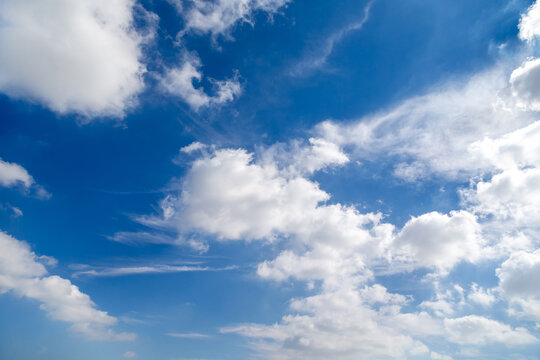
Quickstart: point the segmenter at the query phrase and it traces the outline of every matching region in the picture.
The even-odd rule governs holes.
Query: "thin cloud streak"
[[[167,333],[166,335],[171,337],[189,339],[200,339],[209,338],[210,336],[205,334],[195,333]]]
[[[151,266],[138,266],[116,267],[109,267],[95,268],[89,267],[85,270],[78,271],[72,274],[73,279],[74,278],[82,276],[95,277],[116,277],[132,275],[153,274],[175,273],[186,272],[224,271],[233,270],[239,268],[236,266],[229,266],[221,268],[211,268],[206,266],[166,265],[153,265]]]
[[[369,19],[371,7],[376,0],[371,0],[365,7],[363,16],[361,20],[350,24],[331,34],[320,47],[317,47],[318,50],[305,57],[293,66],[293,68],[289,74],[295,77],[299,76],[303,76],[310,72],[323,67],[327,62],[328,57],[333,53],[336,44],[343,40],[344,37],[355,31],[362,29],[365,24]]]

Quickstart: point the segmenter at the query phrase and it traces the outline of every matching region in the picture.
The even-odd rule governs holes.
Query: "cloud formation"
[[[201,82],[203,77],[201,70],[200,72],[201,63],[199,58],[193,55],[188,55],[180,66],[167,69],[164,75],[160,80],[161,88],[167,93],[180,98],[196,111],[203,107],[207,107],[213,105],[221,105],[230,102],[236,98],[241,94],[242,88],[237,75],[230,79],[218,81],[220,80],[208,79],[213,86],[214,90],[214,95],[208,95],[202,86],[195,87],[194,81]]]
[[[142,60],[141,46],[146,39],[134,30],[134,0],[84,0],[80,1],[58,0],[5,0],[0,5],[0,91],[12,97],[35,101],[60,114],[78,114],[88,118],[99,116],[122,117],[136,102],[136,96],[144,88],[143,75],[146,70]]]
[[[0,157],[0,185],[7,187],[11,187],[21,183],[25,188],[29,188],[33,183],[34,185],[34,180],[27,170],[21,166],[17,164],[4,161]]]
[[[217,0],[213,1],[205,0],[193,0],[189,9],[182,8],[184,17],[186,21],[185,31],[203,34],[211,34],[214,39],[218,36],[230,37],[231,30],[237,23],[242,22],[252,23],[252,17],[256,11],[262,11],[271,15],[275,13],[282,7],[287,4],[290,0]]]
[[[17,296],[29,298],[41,302],[40,308],[44,310],[51,319],[71,323],[71,330],[79,333],[92,340],[111,340],[130,341],[135,339],[135,334],[129,333],[116,333],[110,328],[117,323],[117,319],[102,311],[98,310],[88,295],[81,292],[78,287],[74,285],[68,280],[55,275],[47,275],[47,270],[38,257],[30,249],[29,245],[12,237],[4,232],[0,232],[0,294],[10,292]]]
[[[461,345],[484,345],[494,343],[502,343],[512,346],[529,344],[538,342],[539,340],[531,334],[524,328],[513,328],[497,321],[474,315],[452,319],[444,319],[445,328],[448,333],[448,340]]]

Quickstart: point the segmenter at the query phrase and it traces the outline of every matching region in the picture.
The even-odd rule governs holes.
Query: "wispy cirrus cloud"
[[[369,18],[372,5],[377,0],[370,0],[364,8],[363,12],[363,16],[359,21],[353,22],[343,27],[332,33],[322,41],[308,51],[308,54],[303,58],[293,65],[289,72],[290,75],[295,76],[305,76],[310,74],[314,71],[326,66],[328,59],[332,54],[336,45],[349,35],[354,32],[362,29]]]
[[[147,266],[137,266],[115,267],[93,267],[87,266],[85,270],[78,271],[72,274],[73,277],[79,277],[83,276],[92,277],[115,277],[131,275],[154,274],[189,272],[196,272],[213,270],[208,267],[198,266],[187,266],[183,265],[179,266],[175,265],[151,265]]]
[[[205,339],[210,337],[209,335],[198,333],[167,333],[166,335],[170,337],[186,339]]]

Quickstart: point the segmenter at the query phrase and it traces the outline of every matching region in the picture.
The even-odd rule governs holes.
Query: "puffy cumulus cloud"
[[[510,77],[510,82],[512,93],[516,100],[517,106],[527,110],[540,111],[540,59],[534,58],[526,61],[519,67],[513,71]]]
[[[469,152],[470,145],[487,137],[497,137],[525,126],[534,121],[534,115],[514,106],[515,101],[510,94],[507,71],[502,65],[463,80],[443,84],[426,94],[408,99],[390,109],[366,116],[356,121],[342,122],[327,120],[316,127],[317,136],[341,146],[348,146],[352,151],[350,158],[354,160],[388,162],[394,165],[394,175],[407,181],[414,181],[436,176],[463,180],[482,171],[492,169],[492,163],[478,154]]]
[[[82,334],[91,339],[98,340],[133,340],[136,335],[128,333],[115,333],[110,327],[116,324],[117,320],[105,312],[97,310],[89,296],[81,292],[78,287],[72,284],[69,280],[56,276],[47,276],[47,270],[40,260],[30,249],[27,243],[15,239],[4,232],[0,232],[0,293],[12,292],[16,295],[36,300],[41,303],[41,308],[47,312],[48,316],[55,320],[59,320],[71,323],[71,329]]]
[[[511,169],[495,175],[489,181],[485,181],[478,182],[472,192],[467,192],[467,200],[476,205],[475,210],[481,213],[495,215],[497,218],[517,221],[516,226],[537,221],[540,217],[540,209],[538,201],[540,198],[540,168],[529,168],[527,169]]]
[[[164,75],[160,80],[161,87],[166,92],[172,95],[179,97],[189,105],[192,109],[197,110],[203,107],[222,104],[232,101],[241,94],[242,88],[237,75],[230,79],[218,81],[213,79],[208,80],[212,83],[215,89],[215,93],[211,96],[207,94],[201,86],[195,88],[194,80],[200,82],[202,79],[202,74],[200,70],[201,64],[199,58],[191,55],[186,57],[182,65],[178,67],[167,69]]]
[[[278,143],[264,149],[260,153],[261,159],[261,163],[279,166],[281,172],[288,173],[289,175],[309,175],[320,170],[344,165],[349,162],[349,158],[340,146],[324,139],[310,137],[307,144],[298,140],[292,141],[286,144]]]
[[[208,0],[192,0],[190,9],[184,9],[183,14],[186,21],[185,32],[193,32],[201,34],[211,34],[214,39],[220,35],[229,37],[232,27],[239,22],[246,22],[251,23],[251,18],[256,11],[263,11],[270,14],[276,13],[282,7],[287,4],[290,0],[216,0],[212,1]]]
[[[80,1],[58,0],[4,0],[0,4],[0,91],[13,97],[33,100],[61,114],[76,113],[86,117],[103,116],[122,117],[127,109],[134,105],[136,96],[144,87],[142,76],[146,69],[141,60],[141,45],[146,39],[134,30],[133,21],[134,0],[84,0]]]
[[[496,139],[487,138],[472,145],[471,151],[481,154],[492,163],[496,170],[490,179],[473,181],[471,187],[462,191],[462,195],[465,203],[470,209],[488,220],[484,223],[485,228],[499,228],[500,233],[520,231],[526,237],[533,239],[537,238],[540,215],[540,148],[540,122],[535,122],[523,128]],[[519,241],[523,244],[522,248],[530,247],[523,241]]]
[[[365,271],[364,260],[383,254],[385,244],[391,241],[393,226],[381,223],[381,214],[361,214],[354,208],[339,204],[325,205],[330,196],[320,189],[318,184],[299,175],[288,166],[282,170],[274,163],[264,162],[264,165],[255,162],[252,155],[241,149],[223,149],[195,161],[184,179],[181,195],[176,206],[178,211],[174,218],[178,220],[181,232],[194,231],[213,235],[221,239],[244,240],[263,239],[270,240],[285,237],[299,245],[296,252],[284,250],[277,258],[259,265],[258,272],[263,277],[279,281],[291,278],[306,280],[322,280],[329,286],[346,280],[370,278],[371,273]],[[320,145],[313,142],[309,145],[315,148]],[[337,157],[335,161],[339,164],[342,159]]]
[[[275,167],[269,166],[265,167],[252,163],[253,157],[244,150],[223,149],[210,156],[200,159],[194,162],[184,181],[181,198],[183,226],[187,228],[196,229],[228,239],[252,239],[270,237],[276,232],[286,232],[302,219],[304,209],[315,208],[319,202],[327,200],[329,196],[314,183],[302,178],[287,179],[281,176]]]
[[[536,121],[526,126],[496,138],[487,137],[470,145],[470,149],[472,153],[477,153],[491,162],[495,168],[502,170],[535,166],[540,166],[540,121]]]
[[[497,299],[492,289],[485,289],[481,287],[477,284],[473,283],[470,291],[467,296],[467,299],[472,302],[476,303],[485,307],[489,307],[490,306],[497,301]]]
[[[540,290],[538,287],[537,280],[540,275],[540,250],[533,252],[517,252],[511,255],[496,271],[499,281],[499,289],[502,293],[503,297],[509,301],[511,308],[511,313],[526,316],[534,319],[540,322]]]
[[[35,196],[42,199],[47,199],[51,197],[51,194],[45,190],[42,186],[36,184],[34,179],[25,168],[17,164],[4,161],[0,157],[0,186],[12,187],[20,185],[24,188],[25,192],[30,192]],[[13,210],[14,214],[18,216],[22,215],[22,211],[14,206],[7,205]]]
[[[474,262],[481,258],[484,241],[481,235],[481,229],[474,215],[466,211],[452,211],[449,215],[433,212],[413,218],[407,222],[398,234],[394,243],[395,248],[394,255],[396,261],[410,262],[413,266],[435,268],[442,272],[446,272],[459,262],[464,261]]]
[[[526,13],[522,15],[518,26],[519,28],[519,33],[518,35],[521,40],[531,41],[540,35],[540,3],[536,2],[531,5]]]
[[[476,261],[481,242],[475,216],[465,211],[446,214],[433,213],[414,219],[396,235],[394,226],[383,222],[380,214],[362,214],[354,207],[328,203],[330,196],[306,176],[314,171],[345,163],[340,146],[314,140],[306,143],[265,149],[256,156],[242,149],[205,150],[192,164],[183,180],[180,194],[165,198],[161,205],[161,216],[140,218],[141,222],[157,229],[170,229],[175,226],[179,236],[189,238],[191,234],[210,235],[219,240],[253,240],[280,241],[284,247],[276,258],[260,262],[256,272],[261,278],[276,281],[294,280],[306,282],[319,294],[291,300],[291,312],[274,325],[246,324],[224,330],[253,338],[258,352],[265,358],[287,359],[300,358],[334,358],[339,359],[397,357],[413,357],[417,354],[428,354],[428,348],[420,342],[425,336],[442,334],[442,321],[424,312],[403,311],[412,299],[405,294],[391,293],[379,284],[367,284],[374,279],[372,266],[378,262],[393,262],[395,249],[408,249],[402,251],[410,262],[447,271],[459,261]],[[331,155],[309,167],[305,166],[306,159],[321,150]],[[428,243],[427,250],[422,249],[422,242]],[[291,147],[295,151],[286,156]]]
[[[537,338],[531,334],[524,328],[513,328],[508,325],[484,317],[473,315],[452,319],[445,319],[443,323],[448,334],[448,340],[461,345],[483,345],[495,343],[502,343],[508,346],[513,346],[530,344],[539,342]]]
[[[0,157],[0,185],[7,187],[16,186],[14,185],[21,184],[28,189],[33,183],[34,185],[34,180],[27,170],[21,166],[17,164],[4,161]]]
[[[427,309],[437,316],[442,317],[451,316],[461,309],[465,303],[464,290],[461,286],[455,284],[443,290],[440,281],[435,280],[433,284],[436,289],[434,299],[421,302],[419,306],[421,308]]]
[[[292,301],[290,307],[297,314],[284,316],[279,323],[271,325],[248,324],[222,329],[226,333],[237,333],[258,340],[254,344],[256,350],[262,353],[265,359],[297,359],[301,358],[318,359],[340,359],[412,358],[429,353],[427,347],[413,337],[429,334],[442,334],[442,325],[425,313],[400,313],[401,307],[406,302],[405,297],[388,292],[380,285],[373,287],[366,287],[359,291],[349,288],[344,288],[334,292],[327,292],[317,295]],[[379,303],[379,310],[375,310],[367,304]]]

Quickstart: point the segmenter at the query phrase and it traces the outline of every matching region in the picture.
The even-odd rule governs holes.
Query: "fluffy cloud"
[[[34,180],[30,174],[21,166],[17,164],[4,161],[0,158],[0,185],[7,187],[10,187],[21,183],[24,187],[29,188],[34,182]]]
[[[267,159],[262,164],[255,162],[252,155],[243,150],[223,149],[195,161],[184,180],[181,194],[175,207],[178,212],[172,219],[179,222],[179,232],[195,231],[213,235],[221,239],[242,240],[288,238],[298,244],[296,251],[285,250],[276,259],[259,264],[258,273],[263,277],[279,281],[291,278],[306,280],[323,280],[326,287],[345,281],[356,281],[370,277],[371,273],[365,269],[364,263],[372,257],[380,256],[391,239],[393,226],[381,223],[381,214],[360,214],[356,209],[339,204],[325,205],[330,196],[319,188],[318,184],[299,175],[301,170],[291,171],[292,163],[281,167]],[[308,150],[299,158],[303,159],[320,150],[321,144],[313,140]],[[344,159],[339,156],[330,156],[322,164],[341,164]],[[298,166],[304,169],[305,163],[300,161]]]
[[[344,153],[342,148],[336,144],[321,138],[314,138],[312,137],[308,139],[308,143],[296,140],[286,144],[278,143],[264,149],[259,154],[261,158],[260,162],[272,166],[278,166],[281,172],[289,175],[287,176],[300,175],[309,175],[321,170],[344,165],[349,162],[349,157]]]
[[[484,242],[480,233],[480,227],[474,215],[465,211],[456,211],[447,215],[434,212],[415,217],[408,221],[398,235],[395,241],[395,254],[396,260],[411,262],[417,266],[426,267],[434,267],[443,272],[447,271],[460,261],[474,262],[481,257],[481,251]]]
[[[180,67],[168,69],[160,81],[162,89],[169,94],[179,97],[195,110],[206,106],[223,104],[232,101],[241,94],[242,88],[237,76],[231,79],[219,81],[213,79],[209,79],[215,89],[215,93],[212,97],[208,95],[201,86],[195,88],[194,80],[200,82],[202,79],[202,74],[199,69],[201,65],[200,60],[194,56],[188,56]]]
[[[347,288],[334,292],[327,292],[306,298],[292,300],[290,308],[298,314],[284,316],[279,324],[269,325],[246,324],[221,330],[226,333],[235,332],[254,339],[263,340],[254,344],[256,349],[264,354],[265,359],[297,359],[301,358],[318,359],[351,359],[408,358],[428,352],[427,346],[411,337],[428,334],[440,334],[442,330],[441,325],[425,313],[400,313],[401,305],[407,302],[403,296],[388,293],[382,286],[366,287],[360,291]],[[368,304],[381,304],[379,311],[374,310]]]
[[[186,21],[185,31],[190,31],[202,34],[210,34],[215,38],[220,35],[229,36],[232,27],[239,22],[247,22],[251,23],[251,18],[256,11],[263,11],[272,14],[291,0],[217,0],[213,1],[205,0],[192,0],[192,7],[184,12],[184,16]]]
[[[497,269],[496,273],[500,281],[499,288],[505,298],[510,302],[511,308],[511,312],[515,314],[525,315],[534,319],[540,322],[540,292],[537,281],[540,275],[540,250],[533,252],[517,252],[513,254]]]
[[[496,139],[487,138],[470,146],[472,151],[478,153],[491,162],[496,170],[493,176],[487,179],[473,182],[471,187],[462,191],[462,195],[465,202],[476,213],[487,219],[483,227],[496,228],[502,233],[520,232],[531,239],[536,239],[539,230],[538,223],[540,216],[540,121]]]
[[[305,209],[314,209],[319,202],[327,200],[329,196],[313,183],[301,178],[288,179],[281,176],[276,168],[269,166],[265,167],[252,163],[252,155],[243,150],[224,149],[217,151],[214,155],[195,161],[184,182],[181,199],[181,207],[184,213],[182,217],[184,228],[201,230],[228,239],[252,239],[270,237],[276,232],[288,232],[302,219]]]
[[[143,75],[145,68],[141,61],[141,45],[146,39],[135,32],[133,24],[134,0],[84,0],[80,1],[58,0],[8,0],[0,2],[0,87],[0,91],[13,97],[33,100],[61,114],[76,113],[86,117],[101,116],[121,117],[135,102],[135,97],[143,88]]]
[[[526,13],[522,15],[519,25],[519,38],[527,41],[531,41],[540,35],[540,3],[536,2],[531,5]]]
[[[497,300],[496,297],[491,289],[484,289],[474,282],[471,287],[471,291],[468,293],[467,298],[470,301],[486,307],[491,306]]]
[[[21,185],[27,193],[30,192],[35,196],[42,199],[47,199],[51,197],[51,194],[46,191],[43,187],[35,183],[35,181],[25,168],[17,164],[4,161],[0,158],[0,186],[11,187]],[[19,209],[8,204],[8,207],[18,216],[22,215],[22,211]]]
[[[512,72],[510,79],[510,83],[513,95],[516,99],[518,107],[528,110],[540,111],[540,59],[534,58],[526,61],[519,67]]]
[[[82,334],[91,339],[98,340],[133,340],[136,335],[127,333],[116,333],[109,328],[116,324],[117,320],[105,312],[97,310],[89,296],[81,292],[78,287],[72,284],[69,280],[56,276],[47,276],[47,270],[40,260],[30,249],[27,243],[15,239],[4,232],[0,232],[0,293],[11,292],[18,296],[25,297],[39,301],[43,310],[53,319],[72,323],[71,329]]]
[[[524,328],[513,328],[497,321],[474,315],[451,319],[444,319],[444,325],[448,335],[448,340],[461,345],[484,345],[494,343],[502,343],[509,346],[524,345],[538,342],[538,339],[531,334]]]

